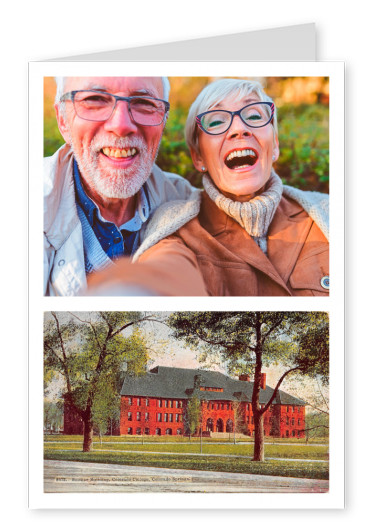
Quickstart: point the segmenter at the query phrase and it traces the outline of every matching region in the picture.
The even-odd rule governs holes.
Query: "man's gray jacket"
[[[86,278],[82,229],[81,223],[77,213],[73,175],[73,153],[68,145],[63,145],[53,156],[45,158],[44,165],[44,294],[52,296],[71,296],[76,295],[87,286]],[[151,174],[146,183],[151,212],[150,220],[158,206],[169,201],[184,200],[197,196],[198,192],[184,179],[174,174],[163,172],[154,164]],[[145,226],[140,232],[140,244],[144,240]]]

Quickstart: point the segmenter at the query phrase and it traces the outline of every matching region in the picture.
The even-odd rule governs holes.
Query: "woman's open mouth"
[[[231,151],[226,157],[224,162],[229,169],[240,169],[245,168],[249,166],[253,166],[257,162],[258,158],[258,154],[254,149],[246,148],[248,149],[235,150]]]

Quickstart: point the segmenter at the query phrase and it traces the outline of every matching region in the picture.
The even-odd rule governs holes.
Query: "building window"
[[[182,431],[179,427],[179,429],[177,429],[177,435],[182,435]]]
[[[141,435],[141,428],[139,427],[137,428],[136,429],[136,433],[137,435]]]
[[[177,399],[175,402],[175,407],[178,408],[179,407],[179,403]]]
[[[286,437],[289,437],[289,432],[290,431],[286,430]]]
[[[168,415],[166,412],[164,415],[164,422],[167,422],[168,420]]]
[[[156,435],[160,436],[161,434],[161,429],[160,428],[156,428]]]
[[[159,399],[158,404],[159,407],[162,407],[162,401],[163,400]]]
[[[139,398],[137,398],[137,406],[140,406],[141,404],[141,399]]]
[[[183,402],[181,401],[179,401],[179,408],[182,408],[183,406]]]
[[[289,419],[290,418],[286,417],[286,425],[289,425]]]
[[[170,408],[173,408],[173,400],[170,400]]]
[[[140,421],[141,419],[141,413],[139,412],[137,412],[137,421]]]
[[[149,435],[150,433],[150,429],[149,428],[145,428],[144,433],[145,431],[145,435]]]
[[[175,421],[178,422],[179,420],[179,414],[176,414],[175,417]]]
[[[149,406],[149,400],[147,397],[145,400],[145,405],[148,406]]]
[[[130,396],[128,399],[128,404],[131,405],[132,405],[132,399]]]
[[[157,416],[157,421],[160,422],[162,421],[162,413],[158,413]]]
[[[166,428],[166,435],[172,435],[172,431],[169,427],[167,430]]]
[[[286,409],[287,412],[289,412],[289,406],[287,406]]]
[[[129,427],[127,431],[128,435],[132,435],[133,431],[131,427]]]
[[[168,405],[168,400],[165,400],[165,406],[167,409]]]
[[[149,414],[147,411],[145,414],[145,421],[149,421]]]
[[[128,421],[132,421],[132,413],[130,412],[128,412]]]
[[[173,422],[173,413],[170,413],[169,416],[169,422]]]
[[[300,418],[299,420],[298,418],[298,426],[300,426],[301,422]]]
[[[232,433],[234,430],[234,425],[232,419],[228,419],[226,423],[226,432],[228,433]]]
[[[295,437],[295,430],[293,430],[292,433],[292,437]]]
[[[291,421],[291,423],[294,427],[295,422],[294,417]]]

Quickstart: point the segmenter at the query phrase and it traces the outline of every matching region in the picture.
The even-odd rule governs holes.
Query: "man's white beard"
[[[125,199],[133,196],[137,193],[148,178],[150,176],[153,164],[158,152],[153,157],[153,145],[148,150],[148,147],[142,138],[136,137],[130,140],[126,138],[108,138],[105,134],[94,138],[88,147],[83,147],[82,155],[79,155],[79,151],[72,138],[70,138],[70,143],[81,174],[86,183],[102,197],[117,199]],[[112,147],[120,149],[128,149],[134,147],[138,149],[137,161],[128,168],[122,169],[101,168],[99,164],[100,151],[104,147]]]

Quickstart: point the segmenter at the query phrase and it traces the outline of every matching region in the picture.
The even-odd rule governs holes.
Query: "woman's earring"
[[[275,161],[276,160],[276,156],[274,154],[272,157],[272,161]]]
[[[202,166],[201,169],[202,172],[205,172],[206,171],[206,167]]]

